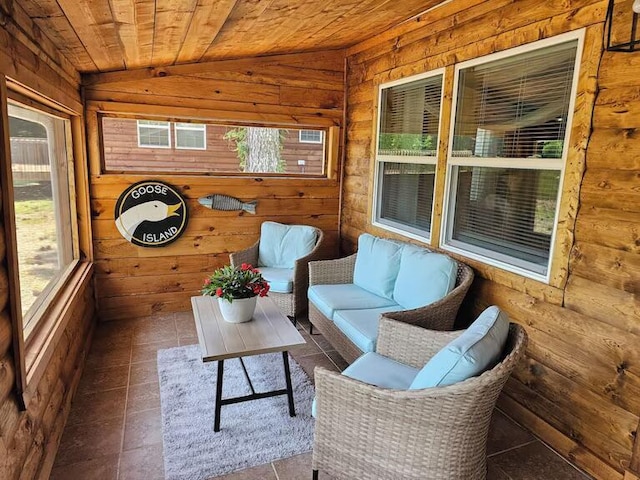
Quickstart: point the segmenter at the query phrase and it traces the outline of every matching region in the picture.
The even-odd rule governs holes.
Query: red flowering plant
[[[270,287],[259,271],[250,264],[243,263],[240,267],[229,265],[219,268],[212,274],[205,279],[204,284],[201,291],[203,295],[214,296],[224,298],[230,302],[234,299],[240,299],[253,297],[258,295],[262,297],[266,296]]]

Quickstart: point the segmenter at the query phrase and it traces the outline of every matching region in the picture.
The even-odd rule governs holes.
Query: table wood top
[[[259,297],[256,305],[256,309],[252,320],[244,323],[231,323],[224,320],[219,310],[217,297],[207,296],[197,296],[191,298],[194,317],[200,346],[204,362],[289,350],[288,348],[307,343],[292,323],[268,297]]]

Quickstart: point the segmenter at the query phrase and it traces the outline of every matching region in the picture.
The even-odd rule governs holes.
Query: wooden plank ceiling
[[[139,0],[20,0],[19,5],[81,73],[90,73],[214,60],[343,48],[364,40],[446,1],[440,0]]]

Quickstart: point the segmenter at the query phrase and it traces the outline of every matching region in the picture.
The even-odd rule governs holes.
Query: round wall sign
[[[136,245],[146,247],[160,247],[175,241],[185,230],[188,218],[188,212],[185,200],[173,187],[162,181],[140,181],[130,186],[121,194],[116,203],[114,216],[116,226],[124,238]]]

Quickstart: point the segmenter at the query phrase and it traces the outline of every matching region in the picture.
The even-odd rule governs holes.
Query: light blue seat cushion
[[[334,314],[333,320],[337,328],[343,332],[362,352],[375,352],[380,314],[403,309],[398,304],[384,307],[371,309],[343,310],[336,310]]]
[[[278,293],[291,293],[293,290],[293,274],[294,270],[291,268],[283,268],[259,267],[258,269],[261,273],[264,279],[269,283],[270,291]]]
[[[363,233],[358,240],[358,247],[354,271],[353,283],[377,295],[391,299],[393,295],[394,286],[400,265],[401,254],[403,246],[395,242]]]
[[[490,306],[458,337],[433,356],[420,371],[411,385],[410,389],[418,389],[450,385],[478,375],[495,365],[500,358],[505,345],[509,329],[509,321],[506,315],[495,306]]]
[[[337,285],[314,285],[309,288],[308,293],[308,298],[320,311],[327,318],[333,321],[334,311],[341,310],[371,308],[377,308],[395,305],[395,301],[378,296],[354,284],[339,284]]]
[[[360,381],[383,388],[394,389],[408,389],[417,374],[419,370],[410,366],[403,364],[374,352],[368,352],[361,356],[341,373],[344,375]]]
[[[343,375],[381,388],[407,390],[419,370],[414,368],[373,352],[368,352],[361,356],[342,372]],[[312,415],[316,417],[316,399],[314,398],[312,405]]]
[[[259,251],[258,266],[278,268],[294,268],[296,260],[310,253],[316,245],[317,237],[315,229],[313,227],[301,225],[285,225],[274,222],[262,222],[259,246]]]
[[[446,255],[436,253],[411,245],[406,245],[402,252],[399,270],[393,293],[394,300],[406,309],[418,308],[432,303],[443,298],[454,288],[458,269],[456,261]]]

